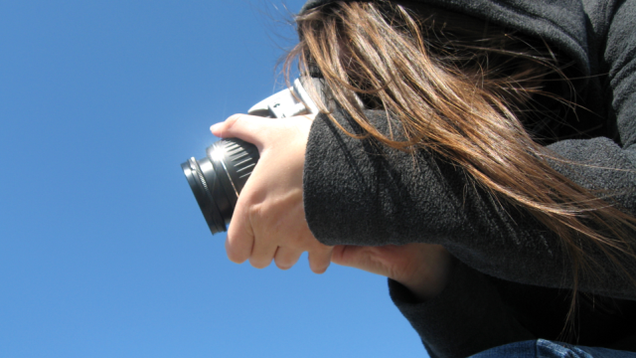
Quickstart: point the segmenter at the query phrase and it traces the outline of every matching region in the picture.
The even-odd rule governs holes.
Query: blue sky
[[[163,1],[0,1],[0,332],[0,357],[426,357],[419,338],[389,300],[385,278],[334,265],[323,275],[312,274],[305,257],[290,271],[279,271],[274,265],[262,270],[229,262],[223,249],[224,235],[211,236],[179,165],[190,157],[203,157],[205,148],[214,141],[208,126],[245,109],[281,88],[281,78],[275,68],[278,59],[294,44],[295,34],[286,22],[305,0]]]

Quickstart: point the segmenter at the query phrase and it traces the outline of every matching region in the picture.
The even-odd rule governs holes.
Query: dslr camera
[[[252,144],[236,138],[228,138],[216,142],[207,148],[205,157],[199,160],[193,157],[180,165],[212,234],[226,230],[231,218],[239,195],[247,180],[251,174],[259,158],[258,149]],[[294,81],[292,86],[274,94],[258,103],[248,110],[248,114],[274,118],[282,118],[305,114],[318,113],[318,108],[310,98],[306,89],[315,79],[302,76]]]

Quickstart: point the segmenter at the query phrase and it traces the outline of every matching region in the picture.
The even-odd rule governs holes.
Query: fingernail
[[[217,123],[213,125],[210,128],[210,129],[213,133],[214,131],[219,129],[220,128],[222,123]]]

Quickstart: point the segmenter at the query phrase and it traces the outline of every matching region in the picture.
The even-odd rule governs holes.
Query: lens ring
[[[181,165],[187,180],[204,217],[210,229],[213,234],[224,231],[226,231],[225,224],[218,207],[213,199],[211,189],[196,159],[193,157]]]

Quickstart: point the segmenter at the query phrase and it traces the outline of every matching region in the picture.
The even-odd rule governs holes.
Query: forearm
[[[304,177],[304,192],[305,210],[310,229],[319,241],[329,245],[340,245],[344,244],[378,246],[390,244],[401,245],[414,242],[441,244],[453,255],[478,271],[509,281],[555,288],[574,288],[574,283],[570,259],[563,250],[561,240],[527,211],[510,205],[475,185],[465,172],[449,163],[437,159],[426,151],[411,154],[389,149],[371,141],[354,139],[343,133],[324,116],[318,116],[312,126],[307,149]],[[619,298],[636,299],[636,291],[620,269],[612,269],[600,280],[582,278],[578,283],[581,290]],[[602,251],[591,250],[588,256],[603,267],[611,269],[615,267]],[[626,268],[631,275],[636,275],[636,266],[633,261],[625,260]],[[346,122],[346,117],[339,115],[338,120],[354,133],[356,128]],[[379,127],[387,118],[377,118]]]

